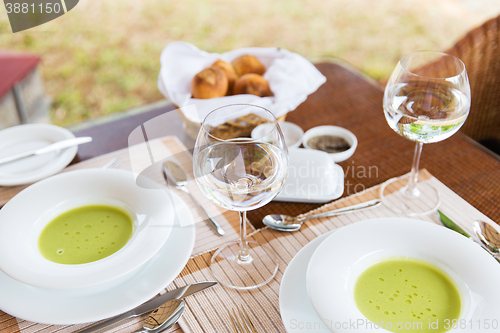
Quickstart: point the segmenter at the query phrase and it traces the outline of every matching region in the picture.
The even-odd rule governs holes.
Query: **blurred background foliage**
[[[177,40],[187,41],[206,51],[222,53],[237,48],[252,46],[265,47],[281,47],[300,54],[314,62],[340,58],[377,80],[387,78],[401,55],[414,50],[446,50],[471,28],[500,13],[500,0],[314,0],[256,0],[252,1],[236,0],[139,0],[81,0],[77,7],[64,16],[41,26],[22,32],[12,34],[4,7],[0,5],[0,51],[29,52],[42,56],[41,71],[47,92],[52,98],[51,121],[58,125],[66,125],[163,99],[157,88],[157,79],[160,66],[159,57],[162,50],[169,42]]]

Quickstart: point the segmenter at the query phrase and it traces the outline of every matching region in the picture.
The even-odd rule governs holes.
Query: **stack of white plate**
[[[11,186],[29,184],[53,175],[65,168],[73,159],[79,147],[75,146],[63,150],[55,151],[41,155],[28,157],[8,163],[0,165],[0,186]],[[42,148],[59,141],[75,138],[74,134],[68,130],[58,126],[47,124],[28,124],[11,127],[0,131],[0,158],[12,156],[17,154]]]
[[[317,238],[304,247],[291,261],[283,277],[280,292],[280,309],[283,322],[288,332],[389,332],[374,325],[372,329],[365,323],[370,321],[357,309],[353,295],[355,283],[360,274],[371,265],[391,256],[411,257],[427,261],[441,268],[455,280],[462,300],[462,307],[459,320],[468,325],[459,326],[452,332],[477,332],[494,323],[500,324],[500,289],[497,284],[500,273],[500,264],[476,244],[459,234],[446,228],[423,221],[399,218],[384,218],[358,222],[328,233]]]
[[[35,322],[53,324],[72,324],[96,321],[122,313],[143,303],[153,297],[175,279],[188,261],[194,245],[195,231],[191,215],[188,208],[181,199],[169,191],[153,185],[144,188],[137,185],[134,175],[130,172],[121,170],[89,169],[63,173],[43,180],[25,189],[8,202],[0,211],[0,309],[16,317]],[[73,208],[92,204],[106,204],[124,208],[131,214],[134,221],[134,235],[123,248],[106,258],[85,264],[73,265],[57,264],[44,259],[38,250],[37,242],[42,229],[58,215]],[[182,227],[178,219],[182,217]]]

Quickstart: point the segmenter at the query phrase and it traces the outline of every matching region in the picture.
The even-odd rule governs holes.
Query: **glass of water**
[[[258,106],[243,104],[223,106],[213,111],[204,119],[196,141],[193,156],[194,175],[198,186],[206,197],[216,204],[229,210],[238,211],[240,215],[240,237],[238,241],[226,244],[217,250],[212,259],[210,268],[217,280],[226,286],[237,289],[252,289],[268,283],[276,274],[278,267],[278,259],[273,250],[266,244],[261,244],[247,240],[246,223],[246,212],[263,206],[272,200],[281,190],[288,172],[288,153],[281,130],[272,112]],[[264,122],[268,123],[267,130],[259,138],[253,138],[239,129],[249,126],[252,121]]]
[[[425,182],[418,182],[418,171],[421,152],[424,143],[432,143],[441,141],[449,137],[458,131],[464,123],[468,115],[470,107],[470,87],[468,77],[464,63],[459,58],[443,53],[422,51],[407,54],[402,57],[396,66],[385,88],[383,104],[385,117],[390,127],[397,133],[407,139],[416,142],[413,164],[404,186],[397,186],[395,182],[400,179],[392,179],[384,183],[381,189],[382,200],[389,208],[395,212],[411,216],[415,216],[427,214],[436,210],[440,203],[440,198],[437,190]]]

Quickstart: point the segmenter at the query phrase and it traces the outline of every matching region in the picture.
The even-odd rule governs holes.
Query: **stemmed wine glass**
[[[457,132],[464,123],[468,115],[470,107],[470,87],[465,65],[460,59],[448,54],[437,52],[420,51],[404,55],[397,64],[386,86],[383,103],[385,116],[388,123],[393,130],[400,135],[416,143],[412,168],[406,185],[398,189],[394,182],[399,179],[392,179],[383,184],[381,191],[382,201],[393,211],[411,216],[423,215],[432,212],[439,206],[440,200],[438,191],[426,182],[418,182],[418,171],[421,152],[424,143],[432,143],[444,140]]]
[[[226,286],[237,289],[252,289],[268,283],[276,274],[278,267],[278,259],[273,250],[267,245],[247,240],[246,223],[246,212],[263,206],[272,200],[282,188],[288,171],[288,153],[281,130],[273,114],[262,107],[244,104],[235,104],[218,108],[209,113],[203,122],[196,141],[193,155],[194,175],[197,183],[204,195],[217,205],[240,213],[240,241],[229,243],[218,249],[212,258],[210,268],[217,280]],[[241,122],[258,121],[266,122],[267,132],[258,138],[250,138],[247,133],[238,132],[238,125],[242,126]],[[235,118],[247,117],[235,126]]]

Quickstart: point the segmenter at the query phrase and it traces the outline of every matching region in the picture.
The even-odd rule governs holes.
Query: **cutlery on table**
[[[0,159],[0,164],[11,162],[19,159],[35,155],[41,155],[46,153],[63,149],[71,147],[90,142],[92,141],[92,137],[77,137],[79,138],[74,138],[61,141],[51,144],[45,147],[34,150],[29,151]]]
[[[185,306],[185,300],[173,299],[163,304],[152,312],[145,321],[142,329],[133,333],[159,333],[172,327],[178,320],[182,314],[184,310]]]
[[[473,229],[477,240],[473,238],[459,226],[452,221],[445,215],[440,211],[438,209],[437,213],[440,220],[446,227],[457,232],[470,239],[477,243],[498,261],[500,262],[500,258],[498,256],[500,253],[500,233],[493,227],[489,224],[483,221],[476,220],[473,225]]]
[[[299,230],[304,221],[309,219],[318,218],[328,217],[363,210],[376,207],[381,204],[381,200],[376,199],[370,201],[345,207],[338,209],[322,213],[307,216],[299,218],[286,215],[276,214],[268,215],[263,218],[263,223],[268,226],[274,229],[282,231],[288,231],[290,232]]]
[[[217,282],[202,282],[178,288],[155,298],[125,313],[78,332],[79,333],[87,333],[96,332],[104,329],[130,318],[142,315],[155,309],[167,302],[174,299],[182,299],[217,284]]]
[[[233,309],[231,314],[230,315],[231,320],[233,325],[233,329],[235,333],[257,333],[256,329],[251,321],[249,316],[247,312],[244,308],[240,309],[238,306],[237,311],[237,312]]]
[[[173,182],[176,188],[188,194],[191,199],[206,216],[208,219],[210,225],[218,235],[222,236],[225,235],[225,232],[219,223],[213,219],[201,205],[192,195],[187,187],[187,176],[183,169],[176,163],[172,161],[165,161],[162,166],[163,174],[168,183],[169,179]]]
[[[485,222],[480,220],[476,220],[473,226],[474,232],[485,249],[486,248],[492,255],[496,255],[500,254],[500,234],[494,227],[489,224]]]

